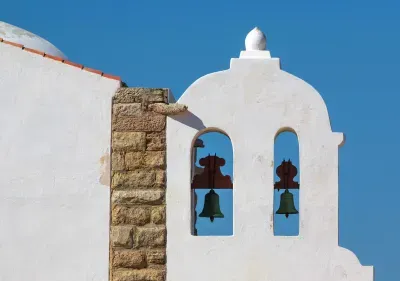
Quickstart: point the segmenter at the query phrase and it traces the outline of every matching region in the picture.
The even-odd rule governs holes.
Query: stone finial
[[[264,33],[257,27],[254,28],[254,29],[249,32],[245,39],[245,43],[246,51],[250,51],[265,50],[266,48],[266,37]]]

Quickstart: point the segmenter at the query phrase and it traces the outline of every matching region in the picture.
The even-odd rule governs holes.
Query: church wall
[[[111,111],[112,97],[120,85],[120,81],[106,78],[93,73],[4,44],[0,44],[0,155],[1,159],[0,198],[0,280],[15,281],[27,280],[50,281],[85,280],[108,281],[109,249],[110,174]]]
[[[156,107],[167,103],[168,90],[160,89],[126,88],[120,88],[113,99],[112,146],[112,165],[111,223],[110,236],[110,281],[161,281],[165,279],[166,251],[165,253],[166,233],[165,220],[166,222],[165,189],[166,176],[165,172],[166,164],[165,153],[166,147],[165,138],[166,116],[149,110],[152,107]]]

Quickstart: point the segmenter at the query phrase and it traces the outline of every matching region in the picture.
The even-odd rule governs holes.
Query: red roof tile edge
[[[100,75],[101,76],[110,79],[116,80],[122,82],[120,77],[118,76],[103,73],[102,71],[86,67],[80,64],[75,63],[64,59],[60,57],[53,56],[42,52],[41,51],[25,47],[23,45],[9,41],[5,40],[4,39],[0,37],[0,42],[3,43],[20,48],[23,50],[42,56],[47,58],[52,59],[71,66],[76,67],[89,72]]]

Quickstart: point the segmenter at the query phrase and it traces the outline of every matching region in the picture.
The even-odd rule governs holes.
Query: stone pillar
[[[166,160],[165,155],[166,145],[165,141],[166,137],[165,130],[166,116],[149,110],[147,105],[155,103],[167,104],[168,89],[120,88],[113,98],[112,127],[112,158],[111,163],[112,175],[110,237],[110,281],[165,281],[166,245],[165,202]]]

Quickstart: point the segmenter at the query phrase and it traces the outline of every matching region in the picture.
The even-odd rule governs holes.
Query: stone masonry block
[[[144,151],[146,148],[146,134],[143,132],[113,132],[112,137],[112,144],[113,150],[135,151]]]
[[[113,247],[117,247],[132,248],[133,244],[133,227],[131,226],[111,226],[110,240]]]
[[[113,150],[112,157],[112,170],[115,171],[120,171],[125,169],[125,156],[123,152],[119,152],[115,151],[115,153]]]
[[[168,89],[156,88],[119,88],[113,98],[113,103],[136,103],[146,101],[151,102],[149,103],[156,102],[163,102],[168,103]]]
[[[148,269],[132,270],[122,269],[124,270],[119,269],[121,270],[117,270],[113,273],[112,280],[113,281],[164,281],[165,279],[165,270],[157,269]]]
[[[143,107],[141,103],[132,103],[128,104],[114,104],[113,107],[113,115],[117,117],[124,116],[131,116],[138,117],[142,116],[143,112]]]
[[[145,166],[143,165],[144,159],[144,152],[130,152],[125,155],[125,160],[127,164],[127,166],[126,164],[127,170],[131,170],[139,168]]]
[[[147,253],[147,262],[150,264],[157,264],[162,265],[166,263],[166,250],[164,249],[156,249],[152,250],[148,250]]]
[[[114,252],[113,263],[112,261],[113,266],[120,268],[130,268],[139,269],[144,268],[147,266],[145,253],[143,251],[129,250],[115,250]]]
[[[139,117],[126,116],[122,116],[118,117],[118,116],[113,117],[112,124],[114,131],[132,131],[153,132],[151,131],[158,132],[164,130],[166,125],[166,117],[152,112],[148,112]]]
[[[113,174],[112,181],[112,185],[111,185],[113,189],[128,189],[126,188],[133,189],[143,187],[150,187],[154,186],[157,182],[157,175],[156,171],[152,170],[133,170],[135,171],[123,172],[117,172]]]
[[[161,151],[147,151],[145,152],[131,152],[126,154],[125,158],[126,168],[129,170],[131,170],[139,168],[164,168],[166,164],[166,161],[165,152]]]
[[[135,225],[139,226],[144,225],[150,222],[151,213],[151,209],[149,207],[135,206],[130,207],[118,205],[115,205],[112,210],[112,224],[114,225],[127,224]]]
[[[166,240],[166,230],[165,226],[162,226],[158,227],[138,227],[136,230],[134,241],[134,247],[148,247],[153,248],[158,247],[165,246]]]
[[[165,194],[164,190],[122,190],[120,191],[113,191],[111,200],[113,204],[140,204],[159,205],[164,203]]]
[[[147,167],[160,168],[164,168],[166,164],[166,156],[165,152],[161,151],[147,151],[145,152],[144,161],[144,165]]]
[[[161,132],[155,132],[147,133],[146,136],[147,147],[146,150],[153,151],[158,151],[165,150],[166,148],[166,140],[165,131]]]
[[[165,206],[156,206],[158,207],[153,207],[151,211],[151,219],[152,223],[157,224],[163,224],[165,223],[166,215],[166,210]]]
[[[162,186],[164,187],[166,180],[166,174],[165,170],[161,170],[161,169],[159,170],[154,170],[155,172],[156,178],[155,182],[157,187],[158,186]]]

